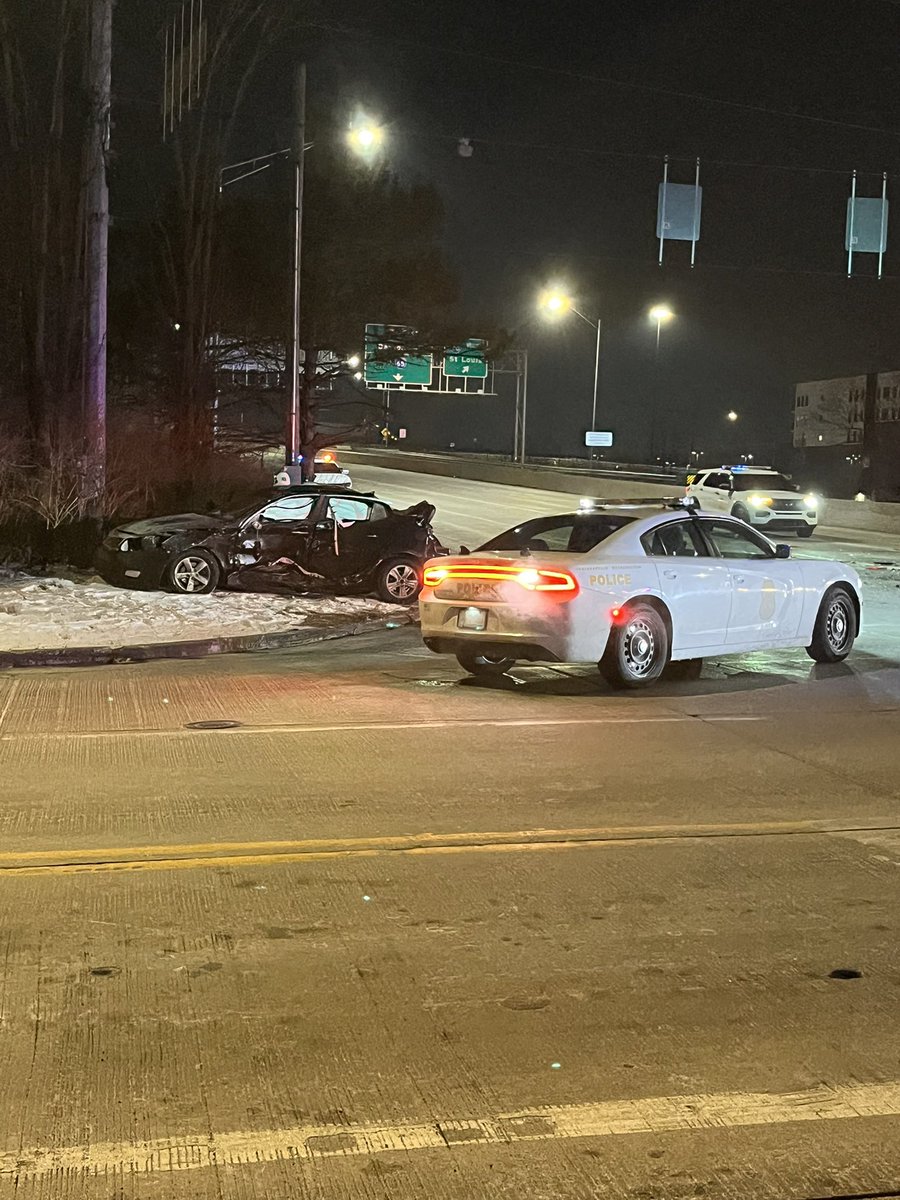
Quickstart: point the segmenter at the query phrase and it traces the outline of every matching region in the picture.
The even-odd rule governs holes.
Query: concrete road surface
[[[453,661],[425,653],[411,627],[297,651],[202,661],[0,675],[0,1200],[164,1198],[467,1200],[810,1198],[893,1193],[900,1189],[900,819],[898,808],[900,653],[892,547],[856,543],[872,567],[872,623],[849,663],[822,669],[794,651],[708,663],[701,681],[630,695],[613,694],[591,668],[531,667],[488,685],[462,678]],[[485,497],[479,519],[503,525],[512,502]]]

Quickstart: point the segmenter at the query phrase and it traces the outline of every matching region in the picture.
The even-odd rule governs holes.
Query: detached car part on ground
[[[333,592],[374,592],[385,602],[412,604],[420,591],[423,562],[444,552],[431,527],[435,507],[425,502],[398,512],[373,495],[307,485],[288,489],[241,513],[228,515],[186,514],[131,522],[110,533],[95,557],[97,570],[107,582],[123,587],[163,589],[189,594],[203,594],[224,586],[245,590],[286,593]]]
[[[788,545],[775,545],[740,520],[695,513],[691,499],[656,502],[644,500],[598,502],[585,511],[530,520],[494,538],[476,551],[426,563],[420,609],[424,644],[437,653],[454,654],[463,668],[474,674],[501,674],[519,661],[595,662],[612,685],[633,688],[649,684],[662,677],[699,677],[704,656],[803,646],[817,662],[837,662],[849,655],[861,625],[862,595],[859,575],[841,562],[793,559]]]

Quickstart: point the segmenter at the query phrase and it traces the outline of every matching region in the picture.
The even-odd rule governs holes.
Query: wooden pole
[[[85,443],[84,500],[88,509],[98,516],[106,481],[106,411],[109,195],[107,174],[110,128],[112,36],[112,0],[91,0],[88,60],[88,89],[90,108],[86,161],[86,315],[84,333],[84,429]]]

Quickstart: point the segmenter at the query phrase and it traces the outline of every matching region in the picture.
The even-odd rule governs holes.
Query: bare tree
[[[212,451],[212,412],[214,392],[214,367],[208,352],[221,277],[221,265],[216,250],[220,226],[219,171],[226,161],[234,123],[259,62],[270,47],[281,20],[267,0],[223,0],[211,10],[207,57],[201,77],[200,93],[191,112],[184,115],[172,141],[175,179],[173,210],[160,220],[158,230],[162,263],[162,304],[176,336],[171,360],[170,399],[175,451],[184,461],[186,480],[191,483]]]
[[[87,26],[85,0],[50,0],[38,6],[14,6],[7,0],[0,0],[0,141],[5,169],[0,174],[0,277],[8,326],[1,351],[6,357],[4,376],[23,403],[27,428],[39,458],[48,461],[50,432],[54,408],[73,408],[80,399],[83,241],[82,137],[87,106],[82,81]]]

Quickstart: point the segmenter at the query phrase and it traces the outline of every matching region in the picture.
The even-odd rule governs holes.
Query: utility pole
[[[286,460],[288,465],[295,465],[300,459],[300,318],[302,230],[303,213],[306,91],[306,65],[301,63],[296,67],[294,81],[294,132],[291,151],[294,168],[294,231],[293,254],[293,297],[291,342],[289,358],[290,380],[290,412]]]
[[[88,89],[90,109],[86,159],[86,307],[84,337],[84,386],[83,399],[85,458],[83,499],[97,515],[106,484],[106,393],[107,359],[109,197],[107,174],[110,128],[113,0],[91,0],[88,54]]]

